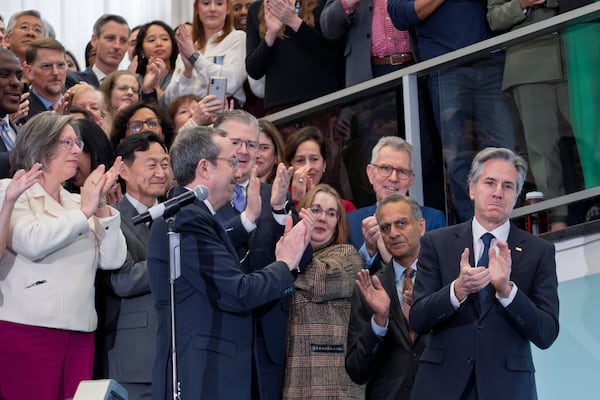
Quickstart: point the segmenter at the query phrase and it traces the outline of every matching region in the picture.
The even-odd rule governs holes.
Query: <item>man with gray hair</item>
[[[353,381],[359,384],[366,384],[366,399],[409,400],[419,358],[430,335],[416,335],[410,330],[408,318],[412,299],[412,290],[420,247],[420,240],[425,231],[425,221],[422,216],[421,209],[417,202],[400,193],[392,193],[378,203],[376,216],[384,243],[392,258],[386,267],[371,276],[368,270],[360,270],[357,282],[357,289],[354,293],[348,330],[348,343],[345,364],[347,373]]]
[[[367,165],[366,172],[374,191],[378,202],[388,195],[394,193],[407,194],[414,181],[415,177],[412,167],[412,145],[401,138],[396,136],[383,136],[373,148],[371,162]],[[375,216],[377,204],[361,208],[348,214],[348,222],[350,229],[349,242],[355,246],[373,273],[377,271],[381,265],[387,264],[391,258],[390,254],[385,248]],[[422,214],[425,219],[427,231],[446,226],[445,217],[440,211],[427,207],[422,207]]]
[[[467,222],[427,233],[423,238],[417,268],[417,274],[410,313],[410,326],[416,333],[433,333],[421,357],[412,393],[413,399],[537,399],[531,343],[542,349],[548,348],[556,339],[559,331],[557,281],[554,245],[511,224],[509,218],[523,185],[527,171],[527,165],[524,159],[505,148],[485,148],[474,157],[469,175],[469,193],[474,205],[474,217]]]
[[[288,213],[297,221],[297,213],[288,190],[291,173],[283,164],[279,165],[272,185],[260,182],[256,176],[255,165],[259,142],[259,129],[257,119],[248,112],[240,110],[225,111],[216,119],[214,126],[225,131],[234,149],[239,164],[235,180],[235,198],[216,211],[225,222],[224,226],[232,233],[243,232],[234,236],[240,240],[234,242],[242,267],[251,272],[262,269],[264,264],[275,260],[275,246],[283,232],[285,220]],[[253,398],[263,400],[280,399],[284,381],[286,349],[285,344],[288,316],[288,299],[284,297],[277,299],[254,310],[254,319],[255,331],[253,349],[253,377],[252,386]],[[312,260],[312,251],[309,247],[299,266],[301,270]]]
[[[12,15],[9,20],[6,31],[6,38],[8,47],[19,59],[22,65],[25,61],[25,57],[26,49],[33,40],[40,39],[47,36],[46,27],[41,17],[41,14],[36,10],[25,10]]]
[[[291,271],[297,269],[303,252],[309,243],[313,220],[310,212],[303,213],[303,219],[292,228],[292,220],[288,215],[284,234],[277,243],[273,262],[253,272],[243,272],[239,258],[227,232],[214,212],[232,200],[238,163],[233,144],[220,129],[197,127],[185,130],[178,135],[170,150],[171,164],[174,176],[179,185],[171,191],[175,197],[202,184],[208,189],[208,199],[182,207],[172,224],[172,229],[180,234],[181,277],[175,281],[176,339],[178,354],[178,389],[183,399],[251,399],[253,327],[253,309],[293,292],[294,278]],[[154,222],[150,235],[147,261],[151,287],[159,317],[159,326],[152,384],[153,399],[173,398],[170,385],[171,356],[169,273],[169,245],[167,237],[167,223],[160,219]]]

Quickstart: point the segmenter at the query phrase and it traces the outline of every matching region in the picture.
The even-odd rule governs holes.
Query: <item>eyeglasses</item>
[[[71,150],[75,144],[81,150],[83,150],[84,146],[84,142],[80,139],[66,138],[67,139],[63,139],[59,140],[59,144],[64,148],[67,150]]]
[[[131,121],[127,123],[127,127],[133,132],[140,132],[145,124],[148,129],[153,129],[157,128],[160,124],[160,120],[157,118],[153,118],[143,121]]]
[[[403,180],[408,180],[414,172],[411,170],[407,170],[402,168],[398,168],[385,164],[380,165],[372,164],[372,166],[377,168],[380,175],[385,178],[389,177],[395,170],[397,175],[398,179]]]
[[[58,71],[64,71],[68,68],[66,62],[57,62],[55,63],[44,63],[38,64],[38,66],[42,71],[47,72],[52,72],[55,66]]]
[[[219,160],[224,160],[228,161],[231,167],[235,170],[237,170],[239,161],[237,157],[217,157],[214,159]]]
[[[258,148],[258,142],[254,141],[246,140],[246,141],[239,139],[230,139],[230,141],[233,146],[235,150],[241,148],[242,144],[246,144],[245,145],[248,151],[256,151]]]
[[[325,210],[321,208],[322,207],[318,205],[314,205],[309,208],[312,213],[318,215],[323,215],[329,218],[333,219],[337,219],[339,215],[338,211],[333,209],[329,209]]]

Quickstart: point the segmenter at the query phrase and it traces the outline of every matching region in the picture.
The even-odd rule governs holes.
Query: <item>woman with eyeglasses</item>
[[[72,117],[45,111],[30,120],[21,129],[10,157],[12,166],[19,169],[31,169],[39,161],[42,165],[42,172],[35,184],[21,195],[16,202],[11,218],[6,252],[0,261],[0,291],[2,298],[0,305],[0,386],[3,397],[30,399],[63,399],[73,397],[79,382],[91,378],[94,353],[94,331],[97,325],[97,317],[94,305],[94,281],[96,269],[118,269],[126,259],[126,243],[120,229],[120,213],[106,204],[104,197],[118,176],[122,161],[118,158],[112,168],[107,169],[102,165],[92,171],[81,188],[81,195],[69,193],[62,185],[75,174],[83,143]]]
[[[158,135],[165,143],[169,147],[174,137],[175,133],[173,122],[163,109],[154,103],[146,103],[136,102],[124,108],[118,112],[113,121],[110,138],[114,148],[116,148],[123,138],[127,136],[145,131],[149,131]]]
[[[351,300],[357,274],[363,267],[362,259],[356,249],[351,245],[346,243],[348,235],[348,227],[345,211],[338,192],[327,184],[319,184],[310,190],[299,203],[299,209],[308,208],[315,218],[310,241],[313,251],[313,258],[309,265],[299,273],[295,283],[295,291],[291,298],[288,324],[286,369],[283,393],[283,399],[311,399],[315,398],[360,399],[362,392],[361,387],[353,383],[345,371],[345,351],[347,339],[347,329],[350,316]]]
[[[284,158],[287,165],[294,167],[294,173],[291,180],[290,187],[292,198],[295,204],[299,202],[309,190],[320,183],[327,166],[328,150],[327,144],[323,136],[318,128],[311,126],[307,126],[293,133],[287,138]],[[342,203],[347,213],[357,209],[352,202],[342,199]]]
[[[103,94],[107,112],[111,115],[111,121],[119,110],[131,104],[136,103],[140,100],[140,92],[141,88],[136,75],[128,70],[118,70],[107,75],[101,84],[99,89]]]

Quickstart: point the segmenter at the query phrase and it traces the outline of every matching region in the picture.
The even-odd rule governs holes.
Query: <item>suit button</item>
[[[483,329],[483,325],[479,324],[475,327],[478,329]]]
[[[371,33],[367,34],[367,38],[371,39],[369,38],[371,38],[371,34],[369,34]]]
[[[473,358],[468,358],[467,361],[468,364],[473,364]]]

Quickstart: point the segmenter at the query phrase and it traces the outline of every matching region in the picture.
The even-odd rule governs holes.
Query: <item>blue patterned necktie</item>
[[[235,188],[235,197],[233,200],[233,205],[235,209],[239,212],[243,212],[246,206],[246,198],[244,194],[244,189],[242,185],[236,183]]]
[[[13,139],[9,129],[8,124],[4,118],[0,118],[0,134],[1,138],[4,143],[7,150],[8,151],[9,151],[13,150],[14,146],[14,139]]]
[[[492,239],[495,237],[491,233],[487,232],[480,237],[484,244],[484,247],[482,255],[477,264],[477,266],[488,267],[489,261],[489,252],[491,245]],[[479,292],[480,311],[481,309],[482,311],[486,298],[488,295],[487,287],[483,287]]]

